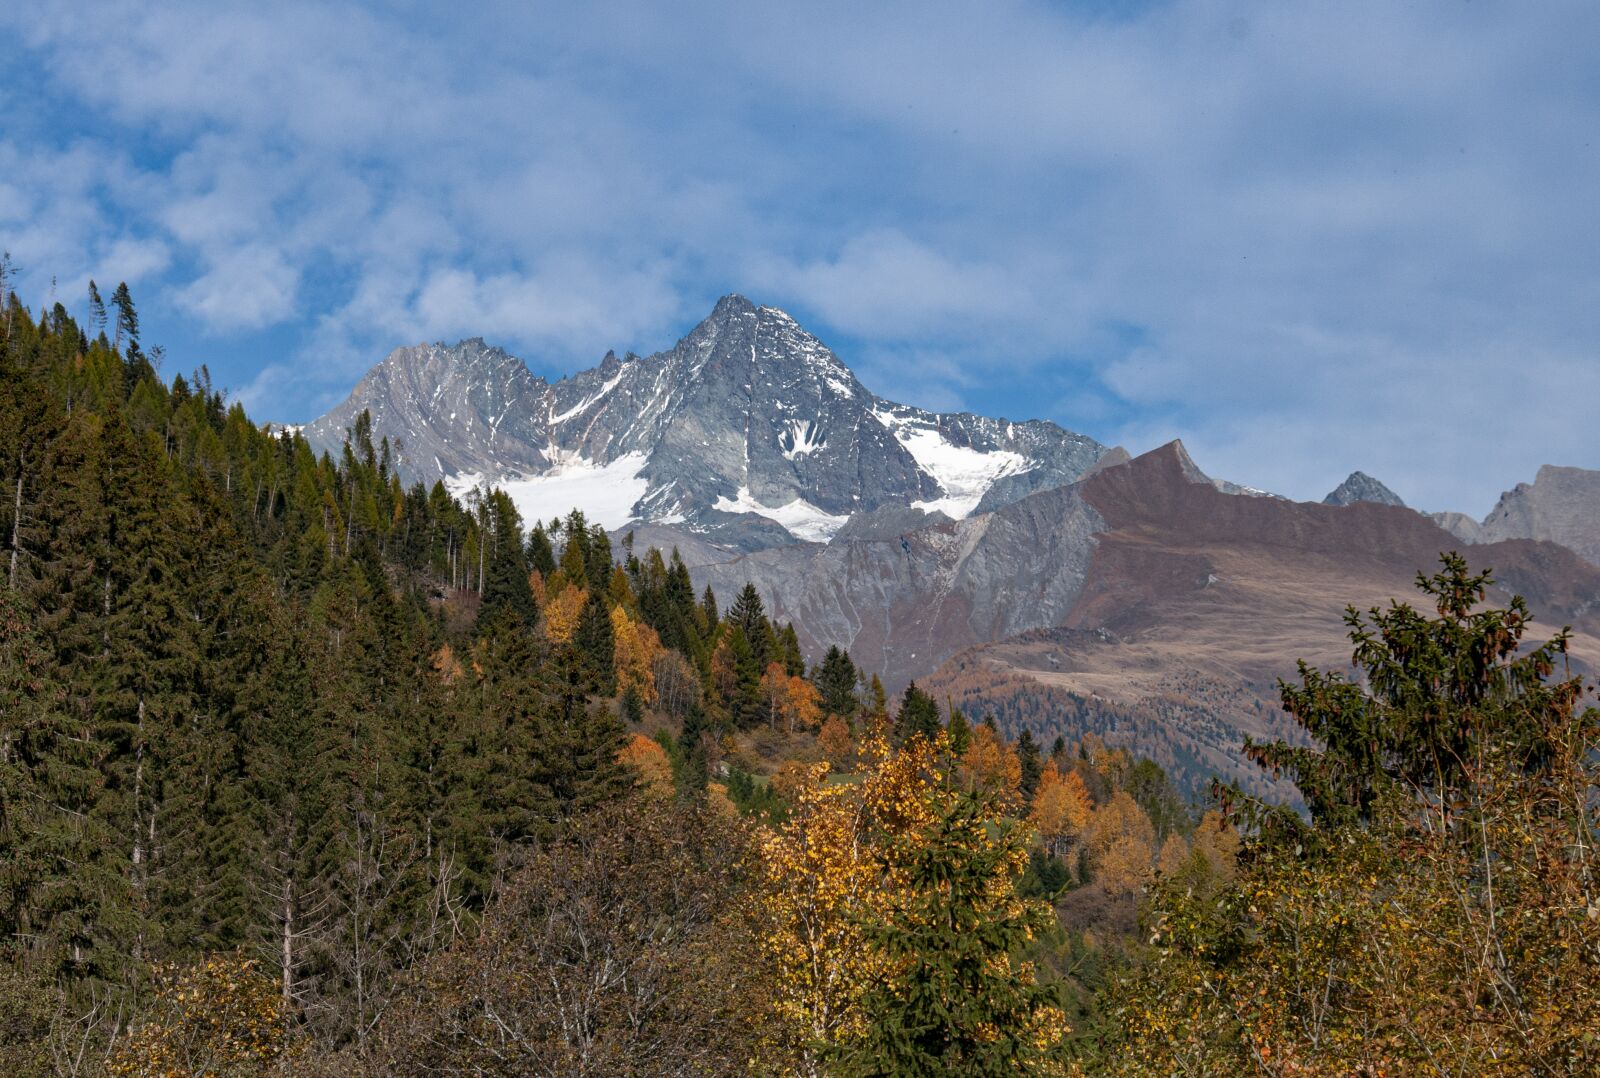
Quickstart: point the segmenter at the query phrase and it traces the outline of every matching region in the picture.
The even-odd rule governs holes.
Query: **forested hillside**
[[[124,286],[80,323],[59,305],[36,316],[12,300],[0,349],[0,528],[6,540],[0,619],[0,1059],[16,1074],[675,1074],[1466,1073],[1495,1061],[1511,1072],[1577,1073],[1599,1061],[1600,896],[1595,849],[1596,718],[1581,682],[1564,679],[1564,640],[1525,647],[1526,609],[1484,610],[1485,580],[1453,558],[1425,584],[1432,613],[1404,607],[1349,621],[1360,683],[1308,669],[1282,695],[1294,730],[1250,750],[1264,768],[1297,784],[1309,814],[1270,808],[1235,786],[1196,806],[1155,760],[1104,743],[1083,707],[1058,717],[1066,736],[1041,745],[1028,730],[1041,704],[985,682],[886,696],[878,679],[837,648],[808,666],[795,628],[769,619],[757,589],[696,594],[681,558],[613,541],[579,515],[525,522],[505,495],[406,487],[362,414],[338,457],[316,455],[299,435],[260,428],[198,373],[176,377],[142,349],[134,303]],[[1163,741],[1148,750],[1195,787],[1203,759]],[[962,701],[1002,702],[1002,716],[963,713]]]

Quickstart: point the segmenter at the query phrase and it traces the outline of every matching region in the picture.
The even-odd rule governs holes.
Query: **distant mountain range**
[[[895,691],[914,678],[973,711],[993,710],[1011,732],[1024,725],[1047,737],[1077,724],[1113,739],[1166,743],[1169,768],[1193,784],[1217,772],[1270,787],[1236,752],[1243,736],[1284,733],[1274,685],[1300,659],[1335,667],[1348,661],[1342,609],[1413,598],[1413,578],[1450,548],[1463,548],[1474,566],[1493,568],[1505,589],[1526,593],[1545,629],[1574,625],[1577,663],[1600,668],[1600,472],[1550,467],[1508,493],[1482,523],[1458,514],[1413,512],[1386,485],[1358,470],[1318,504],[1300,503],[1206,476],[1177,441],[1138,458],[1047,422],[928,412],[873,395],[829,349],[782,311],[730,295],[672,349],[646,357],[609,355],[596,367],[552,384],[531,374],[521,361],[479,340],[398,349],[365,376],[345,403],[304,429],[313,446],[336,451],[363,409],[407,480],[441,481],[457,495],[487,484],[507,490],[531,522],[578,509],[645,545],[679,549],[698,581],[726,597],[753,580],[778,618],[794,622],[812,658],[832,644],[846,647]]]

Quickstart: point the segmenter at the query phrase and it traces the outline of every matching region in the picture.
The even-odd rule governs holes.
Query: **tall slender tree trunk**
[[[292,1004],[294,987],[293,976],[293,890],[292,877],[286,877],[284,882],[282,914],[281,965],[282,998],[286,1007]]]
[[[132,870],[132,887],[134,892],[136,909],[139,913],[133,951],[135,961],[143,961],[143,924],[142,911],[144,895],[144,868],[146,853],[142,823],[140,816],[141,810],[144,742],[143,733],[145,710],[145,702],[141,696],[138,705],[138,743],[136,747],[136,764],[133,788],[133,838],[131,854]]]
[[[15,590],[20,546],[20,524],[22,513],[22,499],[25,468],[25,450],[19,450],[19,463],[14,502],[14,513],[8,581],[8,590]]]

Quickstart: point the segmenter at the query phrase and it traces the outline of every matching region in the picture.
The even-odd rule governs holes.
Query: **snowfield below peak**
[[[921,469],[937,482],[945,493],[942,498],[910,502],[911,506],[929,512],[942,512],[955,519],[962,519],[972,512],[997,480],[1029,471],[1033,466],[1023,455],[1009,450],[982,450],[953,444],[935,427],[886,411],[873,411],[874,415],[911,455]]]
[[[748,487],[740,487],[737,498],[731,500],[724,496],[719,497],[713,508],[719,512],[756,514],[777,522],[799,540],[826,543],[848,520],[847,516],[829,514],[799,497],[779,507],[769,507],[756,500]]]
[[[571,456],[562,456],[550,472],[541,475],[497,479],[493,485],[509,496],[527,525],[564,516],[575,507],[581,508],[590,522],[615,531],[635,519],[634,506],[647,492],[649,482],[640,475],[646,463],[645,454],[635,452],[623,455],[605,464]],[[454,496],[461,497],[483,486],[484,478],[480,473],[468,473],[445,480],[446,487]]]

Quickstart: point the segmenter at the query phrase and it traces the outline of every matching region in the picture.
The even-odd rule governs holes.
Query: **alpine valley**
[[[1004,731],[1070,739],[1089,733],[1148,752],[1190,791],[1220,773],[1255,789],[1289,796],[1240,755],[1242,739],[1285,736],[1292,726],[1277,708],[1277,680],[1299,660],[1334,667],[1349,662],[1341,611],[1407,598],[1417,575],[1453,548],[1494,573],[1503,590],[1527,595],[1548,630],[1573,627],[1572,656],[1580,669],[1600,666],[1600,472],[1548,467],[1506,496],[1486,520],[1410,509],[1380,481],[1356,471],[1320,504],[1300,503],[1205,475],[1177,441],[1137,458],[1050,422],[931,412],[875,396],[830,349],[783,311],[730,294],[673,348],[647,356],[607,354],[598,366],[551,384],[483,339],[399,348],[370,371],[342,404],[303,429],[312,447],[337,455],[363,411],[401,476],[465,497],[496,487],[510,496],[526,521],[548,521],[576,508],[638,549],[678,550],[698,585],[728,596],[753,581],[774,617],[793,622],[809,660],[837,646],[882,676],[892,694],[914,681],[971,714],[993,713]]]

